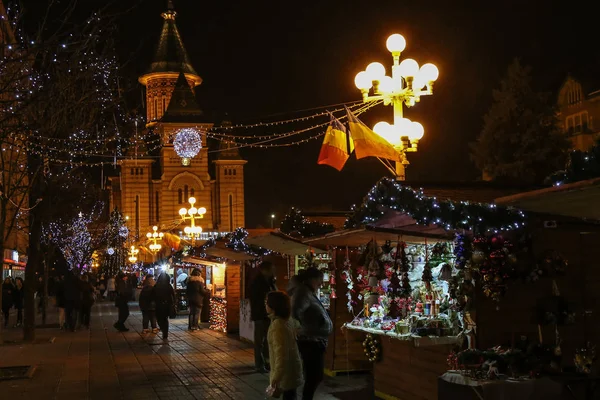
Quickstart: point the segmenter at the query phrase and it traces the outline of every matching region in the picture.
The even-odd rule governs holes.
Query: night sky
[[[425,128],[425,138],[419,143],[419,153],[408,155],[411,164],[407,172],[408,182],[457,182],[477,179],[478,174],[469,159],[468,144],[481,131],[483,115],[490,106],[492,92],[515,56],[533,67],[535,83],[541,88],[556,91],[566,74],[591,65],[599,65],[597,46],[596,17],[582,1],[558,2],[508,1],[499,2],[399,1],[266,1],[262,2],[174,0],[179,31],[196,70],[205,82],[196,90],[199,102],[208,115],[226,115],[235,123],[254,122],[275,114],[271,119],[287,119],[309,114],[295,111],[361,99],[353,77],[371,61],[380,61],[387,67],[391,65],[391,56],[385,47],[385,40],[391,33],[401,33],[408,42],[401,58],[414,58],[421,64],[433,61],[441,71],[432,96],[424,97],[418,105],[404,113],[406,117],[421,122]],[[351,158],[342,172],[316,164],[321,141],[317,140],[305,145],[279,149],[243,149],[242,154],[248,161],[245,174],[247,226],[268,225],[272,211],[282,216],[292,204],[304,208],[320,206],[343,211],[361,199],[372,185],[388,172],[375,160]],[[166,9],[166,0],[122,0],[117,3],[120,10],[133,7],[119,19],[118,49],[125,66],[124,78],[142,99],[136,79],[149,66],[162,26],[161,12]],[[361,117],[370,126],[381,119],[392,120],[392,107],[379,106]],[[303,128],[314,123],[290,125],[290,130]],[[87,7],[100,1],[85,1]]]

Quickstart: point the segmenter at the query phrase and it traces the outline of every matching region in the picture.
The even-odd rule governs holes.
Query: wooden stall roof
[[[310,248],[316,253],[321,253],[326,252],[320,249],[311,248],[311,246],[303,243],[302,241],[295,239],[280,232],[271,232],[271,233],[259,236],[248,238],[244,241],[248,244],[257,246],[283,254],[295,256],[296,255],[304,255]]]
[[[441,228],[434,226],[419,225],[411,218],[403,214],[397,213],[389,213],[382,220],[378,221],[378,226],[368,225],[364,227],[334,232],[320,237],[305,239],[304,242],[311,245],[323,247],[330,246],[342,246],[357,247],[365,244],[374,238],[379,241],[384,241],[389,240],[394,242],[399,239],[405,242],[412,243],[417,243],[445,241],[452,239],[452,233],[448,232]]]
[[[253,256],[246,253],[236,251],[226,248],[214,247],[210,247],[205,250],[206,254],[211,256],[229,259],[229,260],[242,261],[253,260],[257,258]]]
[[[204,259],[199,257],[187,256],[182,259],[183,262],[200,265],[205,265],[212,266],[217,265],[221,265],[224,263]]]
[[[600,220],[600,178],[593,179],[532,191],[517,194],[496,199],[496,204],[507,206],[512,206],[526,211],[588,219],[593,219]]]

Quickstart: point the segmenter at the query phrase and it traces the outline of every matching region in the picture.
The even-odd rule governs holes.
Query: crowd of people
[[[277,289],[274,274],[274,266],[266,260],[260,266],[260,273],[253,279],[250,289],[251,318],[254,323],[254,347],[255,367],[260,373],[270,373],[270,384],[268,391],[271,395],[282,396],[284,400],[296,399],[298,388],[304,383],[302,399],[311,400],[323,378],[325,352],[333,325],[328,313],[316,295],[323,282],[323,273],[317,268],[302,270],[290,280],[286,293]],[[48,283],[48,295],[54,296],[59,312],[59,324],[61,329],[74,331],[81,328],[90,329],[91,309],[98,298],[113,301],[118,311],[118,318],[113,327],[122,332],[129,331],[125,324],[130,313],[129,303],[134,300],[139,277],[121,272],[113,277],[96,277],[85,273],[78,276],[70,271]],[[177,305],[174,284],[186,291],[189,306],[188,331],[198,331],[204,298],[209,294],[200,270],[194,268],[190,274],[178,273],[177,281],[173,283],[167,272],[161,272],[156,278],[149,274],[144,276],[139,297],[139,307],[142,313],[142,334],[157,334],[160,330],[163,341],[168,341],[169,329],[169,318],[175,318]],[[16,327],[21,325],[25,284],[22,278],[13,279],[7,276],[2,283],[2,307],[4,326],[8,326],[11,307],[17,310]],[[43,308],[44,286],[40,277],[37,290],[38,312]]]
[[[311,400],[323,379],[325,354],[329,335],[334,327],[329,314],[316,295],[323,282],[323,274],[319,269],[312,267],[301,271],[290,280],[286,293],[276,289],[273,264],[264,261],[260,266],[260,272],[253,281],[250,288],[251,318],[254,322],[254,338],[255,368],[260,372],[270,372],[270,385],[266,392],[272,396],[281,396],[285,400],[296,399],[298,387],[304,383],[302,399]]]

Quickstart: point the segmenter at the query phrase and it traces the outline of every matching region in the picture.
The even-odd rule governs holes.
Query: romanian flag
[[[331,116],[331,121],[327,129],[318,159],[318,164],[323,164],[328,165],[340,171],[341,171],[349,156],[347,144],[347,138],[346,129],[339,120],[330,114]],[[353,149],[353,145],[351,140],[351,148],[350,153]]]
[[[396,161],[400,161],[400,153],[386,140],[369,128],[361,121],[346,107],[348,117],[350,134],[356,150],[356,158],[358,159],[371,156],[383,158]]]

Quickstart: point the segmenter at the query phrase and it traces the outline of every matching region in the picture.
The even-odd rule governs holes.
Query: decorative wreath
[[[367,334],[365,339],[363,342],[364,351],[366,355],[370,362],[374,362],[379,359],[380,349],[380,345],[378,340],[371,334]]]

